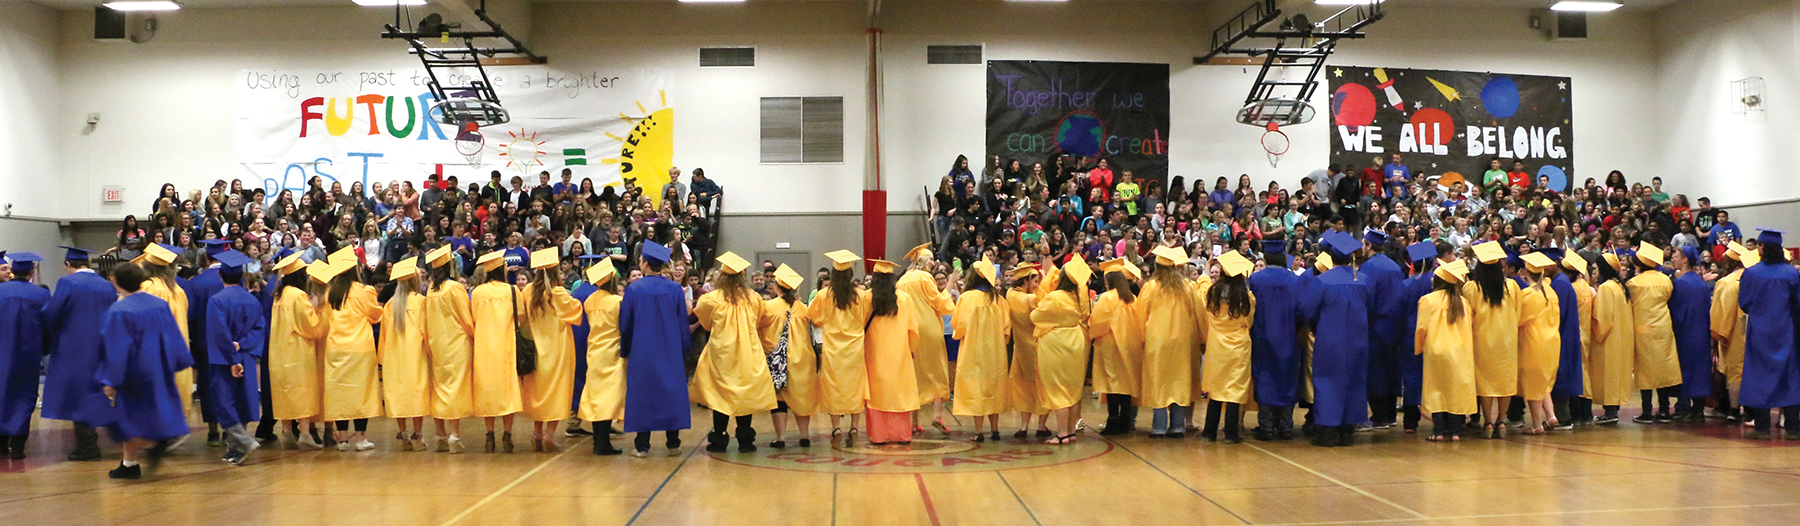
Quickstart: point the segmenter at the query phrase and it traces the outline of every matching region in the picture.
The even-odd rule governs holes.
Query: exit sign
[[[125,188],[122,186],[105,186],[103,189],[103,202],[108,203],[119,203],[124,201],[123,195]]]

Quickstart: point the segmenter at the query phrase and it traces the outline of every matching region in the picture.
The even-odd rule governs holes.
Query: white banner
[[[576,182],[590,177],[597,188],[632,179],[656,200],[672,163],[673,108],[667,96],[668,76],[664,70],[565,72],[542,66],[487,67],[494,89],[512,121],[479,129],[484,138],[477,167],[456,149],[457,127],[439,123],[427,114],[432,102],[424,69],[313,71],[243,70],[236,80],[236,147],[245,180],[261,183],[271,201],[284,189],[301,192],[314,175],[345,184],[412,180],[416,183],[435,171],[458,176],[462,185],[487,182],[489,171],[499,170],[506,181],[518,174],[534,185],[539,171],[551,171],[554,180],[563,167],[571,168]],[[465,85],[466,79],[442,78],[446,85]]]

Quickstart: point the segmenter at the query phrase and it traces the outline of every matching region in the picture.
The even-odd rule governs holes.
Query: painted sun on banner
[[[244,70],[238,74],[236,94],[236,147],[243,178],[260,182],[272,201],[282,190],[304,191],[312,177],[346,184],[421,180],[432,172],[458,176],[460,184],[485,183],[494,170],[507,180],[516,175],[534,183],[539,172],[571,169],[577,182],[590,178],[597,189],[631,180],[641,188],[657,189],[667,182],[673,154],[673,109],[668,98],[669,75],[663,70],[645,69],[572,73],[543,67],[491,68],[489,78],[512,121],[483,128],[480,154],[466,157],[456,146],[457,126],[442,124],[430,113],[433,101],[423,69],[331,70]],[[647,191],[654,201],[660,192]]]

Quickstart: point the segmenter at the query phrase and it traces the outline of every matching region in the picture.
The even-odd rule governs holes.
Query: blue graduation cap
[[[173,245],[167,244],[163,244],[159,243],[158,246],[166,250],[175,255],[179,256],[185,252],[183,248]]]
[[[66,250],[64,261],[86,261],[90,259],[90,251],[85,249],[71,246],[60,246],[58,247]]]
[[[279,261],[286,258],[291,255],[297,252],[293,247],[288,247],[282,249],[278,251],[273,261]]]
[[[1408,246],[1407,251],[1410,261],[1420,261],[1436,257],[1437,253],[1436,247],[1432,242],[1426,241],[1422,241]]]
[[[593,265],[599,260],[611,257],[607,254],[584,254],[576,258],[580,260],[580,266],[585,267]]]
[[[208,256],[214,257],[230,249],[230,242],[220,239],[206,239],[199,242],[204,245]]]
[[[1262,240],[1263,250],[1264,254],[1281,254],[1286,252],[1286,240]]]
[[[1363,240],[1374,246],[1381,246],[1387,243],[1389,236],[1383,231],[1370,227],[1366,227],[1363,234]]]
[[[5,256],[7,260],[11,263],[15,275],[23,275],[28,274],[34,270],[36,263],[43,260],[41,257],[31,252],[13,252]]]
[[[1337,257],[1348,257],[1362,248],[1362,244],[1355,238],[1346,233],[1340,232],[1331,232],[1323,236],[1322,243],[1325,247],[1326,251]]]
[[[1295,263],[1295,257],[1291,254],[1286,254],[1286,268],[1292,268]]]
[[[241,276],[245,266],[254,263],[252,259],[242,253],[235,250],[228,249],[213,256],[220,264],[220,272],[221,276],[228,277]]]
[[[645,240],[642,245],[641,256],[646,260],[659,264],[666,264],[670,261],[671,251],[668,247],[650,240]]]
[[[1503,246],[1506,254],[1505,260],[1506,264],[1518,269],[1524,269],[1525,265],[1517,249]]]
[[[1759,228],[1759,233],[1757,237],[1758,242],[1766,244],[1770,244],[1781,245],[1783,241],[1782,239],[1783,231],[1765,228]]]
[[[1560,263],[1566,256],[1565,250],[1561,248],[1543,248],[1536,251],[1552,260],[1552,261]]]
[[[1700,263],[1699,254],[1696,247],[1691,245],[1686,245],[1679,247],[1680,251],[1691,265],[1699,265]]]

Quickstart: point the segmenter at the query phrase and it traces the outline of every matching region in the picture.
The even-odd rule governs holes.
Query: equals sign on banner
[[[587,165],[586,154],[585,149],[581,148],[566,148],[562,150],[565,157],[564,165]]]

